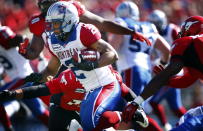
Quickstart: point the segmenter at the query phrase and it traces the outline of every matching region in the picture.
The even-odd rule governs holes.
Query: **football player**
[[[140,17],[139,14],[139,10],[136,4],[132,2],[128,1],[127,1],[120,3],[116,9],[115,13],[116,17],[115,21],[122,25],[132,29],[143,34],[147,38],[151,41],[152,45],[153,46],[148,46],[141,41],[137,40],[133,40],[132,36],[128,35],[112,35],[112,37],[110,41],[109,41],[112,45],[117,50],[119,55],[119,59],[116,63],[118,71],[122,72],[124,83],[125,81],[126,85],[132,89],[136,95],[138,95],[143,91],[144,87],[151,79],[151,58],[150,60],[152,49],[156,49],[161,52],[161,62],[163,63],[167,63],[170,55],[170,47],[169,45],[158,33],[155,26],[152,23],[148,22],[139,21]],[[153,130],[159,130],[158,126],[157,129],[150,129]]]
[[[180,89],[175,88],[171,88],[167,86],[165,86],[151,98],[150,103],[154,111],[161,121],[161,123],[164,127],[165,129],[169,130],[172,128],[170,124],[167,121],[166,115],[165,114],[164,107],[160,104],[159,103],[164,99],[166,99],[167,102],[171,108],[175,115],[176,113],[177,117],[181,117],[186,111],[185,107],[182,104],[181,96],[181,92]],[[167,42],[172,46],[173,41],[174,41],[178,38],[178,34],[179,30],[180,30],[178,26],[172,23],[168,23],[167,17],[165,13],[163,11],[159,10],[154,10],[154,11],[150,13],[148,17],[148,21],[154,23],[158,30],[160,35],[162,35]],[[182,71],[183,72],[182,70],[178,75],[182,75]]]
[[[6,26],[0,26],[0,63],[2,64],[7,75],[9,76],[10,80],[9,82],[5,83],[5,85],[1,86],[0,90],[11,90],[17,88],[23,84],[26,81],[28,80],[24,79],[26,76],[33,72],[28,60],[27,60],[18,53],[18,49],[17,47],[23,40],[23,36],[15,33],[8,27]],[[26,104],[36,117],[37,117],[46,125],[48,125],[48,117],[49,113],[48,109],[45,108],[43,104],[39,98],[34,98],[36,99],[28,100],[24,100],[25,105]],[[7,117],[7,122],[3,121],[6,123],[8,123],[9,119]],[[5,110],[1,107],[2,109],[0,110]],[[6,111],[2,112],[0,113],[6,113],[4,112]]]
[[[132,113],[137,109],[137,105],[141,104],[143,101],[156,92],[164,85],[170,85],[171,87],[178,88],[186,88],[192,84],[198,79],[202,79],[203,78],[202,69],[203,65],[202,67],[203,35],[203,17],[201,16],[191,16],[184,21],[181,27],[181,30],[179,34],[180,38],[174,41],[172,48],[172,54],[170,62],[168,66],[162,71],[158,74],[150,81],[141,95],[137,97],[127,106],[123,112],[124,113],[123,118],[126,122],[132,118]],[[189,127],[185,126],[184,125],[184,129],[195,129],[196,124],[199,124],[195,122],[194,124]],[[184,67],[184,74],[181,76],[174,76],[183,69]],[[199,118],[199,121],[202,121],[202,118]]]
[[[48,7],[52,4],[59,0],[38,0],[38,4],[42,12],[42,13],[38,15],[33,17],[30,21],[29,27],[31,32],[33,33],[33,37],[31,42],[29,45],[29,42],[24,42],[21,46],[19,52],[25,57],[31,59],[33,59],[37,57],[43,48],[45,43],[42,38],[42,35],[45,30],[45,17]],[[75,1],[70,1],[69,3],[74,5],[77,9],[80,21],[82,21],[86,23],[91,23],[96,25],[100,30],[112,32],[113,33],[130,34],[134,36],[134,38],[139,39],[142,41],[146,41],[150,46],[150,43],[145,37],[138,33],[136,33],[132,30],[127,28],[125,28],[108,20],[102,18],[94,14],[93,14],[84,8],[79,2]],[[55,124],[56,122],[51,120],[52,116],[52,114],[57,114],[61,114],[61,112],[73,114],[77,117],[78,114],[74,112],[66,110],[66,111],[62,110],[59,105],[60,105],[60,97],[64,94],[58,94],[51,97],[50,116],[49,127],[54,129],[60,127],[60,124],[61,123],[66,122],[68,118],[66,118],[66,120],[61,119],[61,122],[60,121],[59,124]],[[43,76],[42,81],[46,81],[47,76],[52,75],[54,76],[57,72],[57,70],[59,72],[58,74],[62,71],[66,69],[66,67],[62,66],[59,71],[58,70],[58,66],[60,66],[57,59],[58,58],[52,57],[46,69],[39,74],[35,74],[28,78],[35,80],[37,76],[38,77],[39,77]]]

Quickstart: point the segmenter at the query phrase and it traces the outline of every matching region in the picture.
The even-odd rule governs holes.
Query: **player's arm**
[[[175,75],[179,72],[180,72],[183,67],[183,65],[184,65],[182,61],[172,61],[163,71],[158,74],[149,82],[140,96],[144,99],[146,100],[149,97],[158,91],[162,86],[166,85],[170,78]]]
[[[26,77],[24,79],[25,82],[46,82],[48,80],[48,76],[54,76],[57,72],[60,65],[60,63],[58,59],[59,58],[57,58],[54,56],[53,55],[49,62],[47,66],[42,72],[38,73],[33,73]]]
[[[10,39],[8,39],[8,43],[10,48],[19,46],[21,42],[22,44],[23,40],[23,36],[18,34],[16,34],[16,36],[14,38]]]
[[[125,35],[133,35],[134,38],[139,40],[142,41],[146,41],[147,45],[151,45],[151,42],[140,33],[136,32],[133,30],[120,25],[120,24],[117,23],[103,18],[99,16],[94,14],[89,11],[86,10],[80,17],[80,21],[85,23],[89,23],[95,25],[100,31],[109,32],[116,34]]]
[[[52,57],[49,62],[46,68],[40,73],[42,76],[42,80],[39,82],[46,82],[47,81],[47,77],[49,76],[53,76],[56,75],[57,72],[61,64],[59,60],[56,56],[52,56]]]
[[[198,77],[198,73],[191,72],[185,69],[183,70],[184,72],[184,74],[180,76],[175,76],[170,79],[168,83],[169,86],[173,88],[186,88],[193,84],[197,79],[198,81],[199,75]]]
[[[106,66],[112,64],[117,60],[118,60],[118,55],[114,48],[111,45],[105,41],[101,39],[99,39],[99,40],[90,46],[92,48],[98,51],[98,53],[99,51],[101,55],[99,60],[98,61],[98,67],[101,67]]]
[[[134,31],[130,29],[120,25],[112,21],[110,21],[99,16],[94,14],[89,11],[86,10],[85,13],[84,13],[80,16],[80,20],[85,23],[89,23],[94,25],[101,31],[109,32],[117,34],[121,34],[121,35],[125,34],[129,34],[130,35],[134,34]]]
[[[123,112],[123,116],[122,116],[124,121],[127,122],[131,120],[134,113],[142,102],[158,91],[162,86],[166,85],[170,78],[179,72],[183,67],[183,62],[181,61],[173,61],[161,72],[154,77],[145,87],[144,91],[142,92],[140,96],[136,97],[130,104],[126,106]]]
[[[33,60],[31,59],[35,59],[41,54],[39,53],[43,50],[44,46],[44,41],[41,36],[39,36],[33,35],[31,42],[29,44],[29,41],[25,41],[22,43],[21,44],[19,50],[20,54],[22,54],[25,58],[29,59]]]
[[[0,92],[0,102],[9,101],[9,100],[18,99],[26,99],[35,98],[41,96],[46,96],[51,94],[48,87],[44,84],[39,84],[41,85],[27,87],[22,89],[19,89],[11,91],[5,90]]]
[[[161,60],[160,58],[161,63],[165,64],[168,63],[170,56],[170,46],[166,40],[161,36],[158,34],[157,33],[158,36],[156,41],[154,45],[154,49],[155,48],[159,51],[160,51],[162,55],[161,56]]]

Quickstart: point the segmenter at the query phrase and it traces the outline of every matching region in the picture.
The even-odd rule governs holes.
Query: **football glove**
[[[23,55],[25,55],[27,51],[27,48],[29,44],[29,39],[27,38],[25,38],[23,43],[20,43],[19,49],[19,53]]]
[[[142,36],[144,35],[138,32],[135,32],[133,35],[133,40],[138,40],[144,42],[146,42],[147,45],[150,46],[153,44],[144,36]]]

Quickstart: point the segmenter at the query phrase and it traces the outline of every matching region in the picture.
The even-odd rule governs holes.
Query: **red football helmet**
[[[190,17],[184,21],[181,27],[181,32],[179,33],[180,37],[190,36],[195,35],[202,33],[203,33],[203,17],[201,16],[192,16]]]
[[[38,0],[38,5],[41,11],[45,16],[46,14],[46,13],[49,7],[54,3],[60,0]]]

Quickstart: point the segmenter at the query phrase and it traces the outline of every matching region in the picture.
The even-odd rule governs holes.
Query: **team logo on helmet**
[[[184,21],[183,25],[185,26],[185,30],[188,31],[192,25],[199,22],[200,21],[196,21],[192,22],[190,21],[185,23]]]

